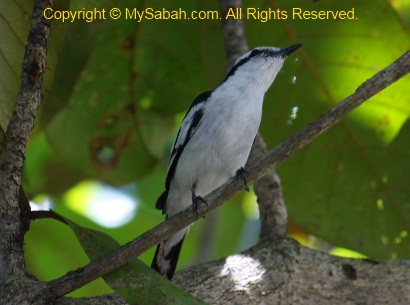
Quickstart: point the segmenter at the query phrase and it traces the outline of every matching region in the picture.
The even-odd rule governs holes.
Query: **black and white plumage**
[[[281,69],[286,57],[302,45],[298,44],[284,49],[272,47],[258,47],[241,56],[235,63],[220,86],[213,90],[201,94],[195,99],[182,122],[173,145],[169,162],[165,186],[165,191],[159,198],[156,204],[156,208],[161,210],[169,217],[174,215],[191,205],[196,199],[204,197],[234,176],[236,172],[244,166],[247,160],[261,120],[264,95]],[[188,228],[185,228],[172,237],[160,243],[157,248],[151,267],[169,279],[173,277],[182,244]]]

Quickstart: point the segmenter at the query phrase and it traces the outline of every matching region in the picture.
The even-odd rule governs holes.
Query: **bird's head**
[[[282,67],[284,62],[289,55],[300,47],[301,47],[301,44],[296,44],[289,47],[282,49],[274,47],[257,47],[249,51],[237,59],[237,60],[227,75],[225,81],[231,78],[237,78],[245,79],[250,78],[249,81],[256,79],[263,81],[269,82],[270,85]]]

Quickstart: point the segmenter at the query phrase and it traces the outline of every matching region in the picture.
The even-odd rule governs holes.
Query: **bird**
[[[201,202],[205,202],[204,197],[233,177],[238,176],[243,178],[247,188],[245,177],[246,173],[244,167],[249,155],[261,121],[264,96],[281,69],[287,57],[302,45],[296,44],[282,49],[275,47],[257,47],[249,51],[238,58],[220,85],[213,90],[204,92],[195,98],[187,112],[179,128],[171,150],[165,184],[165,190],[158,199],[155,206],[165,214],[167,219],[190,206],[197,208]],[[183,242],[189,227],[186,227],[171,237],[159,243],[155,252],[151,267],[170,281],[174,275]]]

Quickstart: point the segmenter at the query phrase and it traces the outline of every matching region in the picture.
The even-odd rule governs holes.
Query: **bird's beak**
[[[302,44],[297,44],[290,46],[281,50],[280,52],[282,56],[286,57],[290,55],[293,52],[302,46]]]

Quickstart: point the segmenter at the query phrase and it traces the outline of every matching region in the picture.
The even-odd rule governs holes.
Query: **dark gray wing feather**
[[[163,211],[163,213],[166,213],[165,209],[168,193],[170,186],[171,180],[173,179],[178,162],[184,150],[190,139],[193,135],[197,129],[203,116],[205,109],[205,103],[212,93],[212,91],[208,91],[201,94],[194,100],[186,114],[182,122],[177,134],[176,138],[174,142],[169,161],[167,175],[165,185],[165,190],[158,199],[155,206],[158,209]]]

